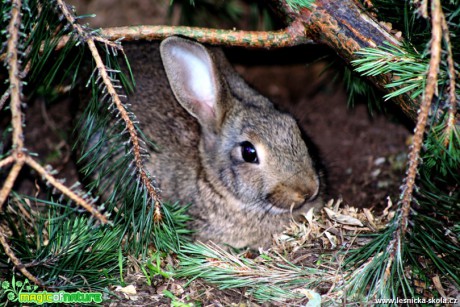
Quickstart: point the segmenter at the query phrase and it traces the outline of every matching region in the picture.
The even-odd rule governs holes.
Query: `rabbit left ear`
[[[177,37],[170,37],[163,41],[160,46],[160,52],[163,63],[170,85],[175,96],[179,103],[193,116],[197,119],[202,126],[215,129],[218,124],[219,116],[222,112],[221,105],[222,88],[217,68],[208,50],[203,46],[195,42]]]

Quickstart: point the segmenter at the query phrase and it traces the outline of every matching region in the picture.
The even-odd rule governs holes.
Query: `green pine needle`
[[[92,290],[102,291],[116,280],[114,277],[117,269],[118,255],[117,251],[118,245],[117,239],[121,234],[121,228],[108,226],[96,225],[94,221],[87,216],[79,214],[78,210],[69,202],[60,202],[53,200],[44,201],[40,199],[15,195],[8,205],[8,212],[4,216],[10,228],[15,234],[14,238],[10,238],[10,242],[15,249],[15,253],[20,256],[23,263],[29,264],[28,269],[48,285],[53,288],[61,290],[76,290],[90,286]],[[30,208],[32,203],[36,205],[49,208],[48,210],[37,211]],[[10,267],[11,263],[3,261],[8,259],[2,252],[2,261],[5,267]],[[19,206],[29,214],[24,216],[19,208]],[[11,212],[21,212],[21,214],[14,216]],[[9,276],[3,273],[3,277]]]
[[[412,99],[416,99],[423,93],[426,80],[425,74],[428,68],[428,60],[424,59],[419,55],[415,53],[410,53],[388,43],[386,47],[376,48],[364,48],[356,53],[360,58],[351,62],[355,67],[355,71],[364,76],[375,76],[389,74],[394,75],[396,80],[386,85],[387,88],[394,88],[394,91],[384,96],[385,100],[387,100],[403,94],[410,94]]]
[[[80,163],[90,192],[105,191],[101,208],[110,214],[112,225],[99,225],[65,198],[56,201],[57,196],[43,188],[47,195],[33,198],[18,195],[13,193],[0,216],[12,231],[8,239],[15,253],[34,275],[40,277],[48,286],[68,290],[87,289],[105,291],[122,276],[127,254],[146,258],[149,246],[154,245],[157,253],[163,255],[171,251],[177,253],[181,263],[177,273],[163,270],[157,257],[146,264],[145,274],[190,278],[190,282],[199,277],[222,288],[246,288],[246,293],[261,302],[284,302],[305,297],[298,290],[312,289],[337,277],[319,269],[301,267],[294,265],[276,253],[264,254],[255,260],[233,255],[213,245],[188,243],[186,206],[165,203],[162,207],[163,222],[153,222],[154,206],[145,188],[139,181],[133,166],[133,157],[123,123],[115,121],[116,112],[97,81],[98,75],[90,77],[88,92],[93,95],[82,117],[77,148],[83,150]],[[447,130],[447,116],[438,116],[446,111],[445,90],[450,85],[444,53],[438,83],[439,96],[432,113],[422,155],[414,201],[417,205],[412,211],[408,234],[395,254],[394,263],[389,267],[387,246],[392,243],[397,226],[393,221],[384,232],[375,235],[373,241],[364,247],[350,253],[345,268],[349,273],[346,277],[348,298],[369,303],[375,298],[414,297],[413,285],[409,278],[416,278],[429,281],[431,277],[419,260],[424,259],[430,268],[435,268],[447,279],[458,285],[460,281],[460,223],[458,213],[460,209],[460,130],[458,126]],[[30,68],[27,78],[30,95],[37,93],[50,97],[54,95],[53,86],[57,84],[73,84],[83,74],[85,46],[59,12],[54,1],[23,1],[21,32],[18,48],[22,65]],[[379,19],[392,22],[395,29],[402,30],[407,43],[399,47],[388,45],[378,49],[369,48],[359,51],[360,58],[352,63],[363,76],[390,74],[397,77],[387,87],[393,91],[384,98],[393,98],[399,95],[409,95],[415,100],[423,96],[429,56],[426,51],[431,37],[429,22],[418,17],[410,3],[391,0],[374,0]],[[443,8],[449,27],[455,66],[460,67],[460,8],[457,0],[443,2]],[[101,52],[106,51],[105,64],[110,70],[111,80],[119,80],[125,92],[131,92],[134,83],[128,62],[122,65],[106,48],[100,48]],[[0,6],[0,41],[7,42],[9,16],[11,2],[3,0]],[[364,81],[349,76],[346,80],[349,91],[361,94],[370,92]],[[237,20],[243,11],[233,2],[225,2],[224,8],[229,20]],[[312,7],[314,0],[286,0],[287,4],[295,11]],[[0,147],[0,159],[7,154],[11,130],[9,126],[2,133]],[[0,262],[5,272],[2,276],[13,275],[12,265],[4,251],[0,249]],[[66,46],[56,54],[55,47],[65,34],[71,37]],[[154,148],[154,144],[136,127],[145,148]],[[127,75],[116,72],[125,66]],[[31,204],[38,205],[43,209],[36,211]],[[4,43],[0,48],[0,54],[5,52]],[[460,93],[457,76],[457,98]]]
[[[458,177],[458,171],[460,168],[460,156],[458,152],[460,149],[460,127],[455,125],[451,131],[447,131],[447,113],[438,124],[432,127],[425,143],[427,149],[424,154],[424,167],[425,167],[435,173],[441,174],[444,177],[448,176],[451,177]]]
[[[311,8],[314,3],[315,0],[286,0],[287,5],[294,11],[298,11],[303,8],[307,8],[307,9]]]
[[[403,268],[405,267],[404,256],[406,251],[403,243],[403,249],[396,249],[395,263],[388,263],[391,256],[387,248],[391,244],[398,244],[393,241],[393,236],[397,228],[396,222],[399,218],[398,215],[394,217],[393,222],[382,234],[374,235],[375,239],[363,247],[350,251],[344,264],[344,268],[349,274],[345,286],[349,295],[353,301],[361,302],[365,304],[374,302],[374,298],[385,299],[385,298],[392,299],[399,290],[413,296],[413,291],[408,281]],[[390,264],[391,272],[387,277],[387,270]]]
[[[364,79],[359,77],[356,72],[353,71],[346,66],[343,67],[343,80],[347,94],[347,103],[348,107],[353,108],[355,104],[355,100],[359,97],[363,97],[367,102],[368,108],[370,113],[372,114],[374,109],[381,110],[382,108],[382,100],[377,91],[371,84]]]
[[[201,243],[184,245],[179,255],[180,265],[175,276],[189,278],[190,282],[197,278],[201,278],[216,285],[221,289],[244,288],[246,293],[260,302],[283,302],[292,299],[303,298],[298,289],[312,289],[326,278],[327,274],[318,269],[296,266],[289,262],[278,254],[274,254],[267,257],[259,257],[257,262],[251,259],[231,254],[215,244],[209,245]]]
[[[82,150],[79,162],[82,173],[86,176],[85,181],[89,181],[88,187],[97,194],[102,194],[106,208],[109,212],[113,212],[111,219],[123,228],[123,236],[119,238],[124,250],[146,257],[148,251],[145,247],[152,244],[159,250],[177,252],[189,231],[185,225],[188,218],[185,213],[186,207],[177,205],[162,204],[163,221],[156,223],[153,218],[154,204],[150,198],[146,188],[139,180],[129,137],[124,121],[118,120],[117,115],[118,111],[99,83],[98,74],[93,72],[89,82],[90,87],[88,91],[92,96],[77,127],[76,134],[78,139],[75,148]],[[117,58],[107,54],[105,64],[110,70],[111,80],[119,80],[127,92],[132,92],[134,80],[129,79],[121,72],[122,68]],[[155,148],[151,141],[147,139],[140,129],[136,127],[145,151],[149,148]],[[131,72],[127,62],[125,71]]]

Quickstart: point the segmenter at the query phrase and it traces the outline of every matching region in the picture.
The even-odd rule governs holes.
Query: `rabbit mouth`
[[[305,191],[295,191],[291,189],[283,187],[284,188],[277,188],[271,193],[267,195],[266,200],[270,205],[268,211],[275,213],[282,213],[295,211],[314,201],[318,195],[319,187],[311,192]]]

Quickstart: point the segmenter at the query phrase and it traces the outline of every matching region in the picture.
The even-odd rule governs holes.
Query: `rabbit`
[[[174,36],[157,43],[146,43],[124,44],[124,49],[136,80],[136,90],[128,99],[145,135],[156,144],[157,149],[151,152],[146,164],[147,170],[155,177],[163,198],[183,204],[190,204],[189,213],[192,218],[189,226],[194,230],[194,239],[205,242],[211,241],[236,248],[248,248],[268,247],[272,241],[272,234],[281,233],[294,216],[322,206],[320,193],[322,184],[317,166],[310,155],[305,138],[292,116],[278,111],[270,101],[251,88],[232,68],[221,49],[216,47],[206,47],[190,39]]]

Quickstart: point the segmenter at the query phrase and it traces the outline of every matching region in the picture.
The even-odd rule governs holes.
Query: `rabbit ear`
[[[184,39],[177,37],[170,37],[162,42],[160,46],[160,52],[164,67],[172,90],[176,98],[183,107],[193,116],[197,118],[201,125],[214,130],[216,128],[218,117],[221,113],[219,109],[219,104],[221,93],[221,86],[217,69],[207,49],[200,44]]]

